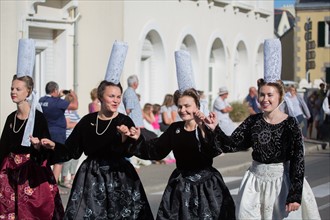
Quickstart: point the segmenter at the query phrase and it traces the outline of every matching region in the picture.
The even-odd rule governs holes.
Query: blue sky
[[[293,4],[295,3],[295,0],[274,0],[274,8],[280,8],[284,5]]]

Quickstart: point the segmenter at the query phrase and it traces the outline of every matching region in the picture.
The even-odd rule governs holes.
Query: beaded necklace
[[[112,119],[110,119],[108,124],[103,132],[99,133],[98,130],[98,117],[97,115],[96,124],[96,134],[99,135],[103,135],[109,127],[112,121]]]
[[[21,130],[25,123],[27,119],[24,120],[24,121],[17,131],[15,131],[16,123],[17,112],[16,111],[14,119],[13,132],[16,133],[17,133]]]

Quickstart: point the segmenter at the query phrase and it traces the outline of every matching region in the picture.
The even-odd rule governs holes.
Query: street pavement
[[[149,166],[141,166],[141,168],[137,170],[147,195],[156,192],[161,192],[164,190],[170,175],[175,168],[175,163],[173,164],[157,164],[153,164]],[[243,170],[247,169],[250,165],[252,160],[251,155],[252,150],[251,149],[247,151],[233,153],[223,154],[215,158],[214,159],[213,166],[219,170],[222,175],[235,171],[239,170]],[[305,141],[305,153],[307,154],[314,151],[322,150],[322,142],[312,140],[308,140],[310,141]],[[64,207],[66,206],[70,192],[70,190],[66,188],[60,186],[60,190],[65,192],[68,194],[61,194],[61,196]],[[326,147],[329,148],[329,144],[327,143]]]

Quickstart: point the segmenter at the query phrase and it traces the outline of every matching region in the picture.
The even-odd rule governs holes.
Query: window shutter
[[[326,84],[327,82],[329,85],[330,81],[330,67],[327,67],[325,72],[326,74],[326,78],[325,76],[326,80]],[[329,100],[330,102],[330,99]]]
[[[325,22],[318,22],[318,47],[324,47],[325,45]]]

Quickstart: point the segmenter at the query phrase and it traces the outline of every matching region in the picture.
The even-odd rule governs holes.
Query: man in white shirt
[[[233,122],[229,116],[229,112],[233,110],[232,106],[227,102],[228,93],[228,89],[225,87],[220,87],[219,92],[219,96],[215,99],[213,107],[213,111],[215,112],[217,116],[219,121],[219,125],[225,134],[229,136],[236,128],[237,127]]]

